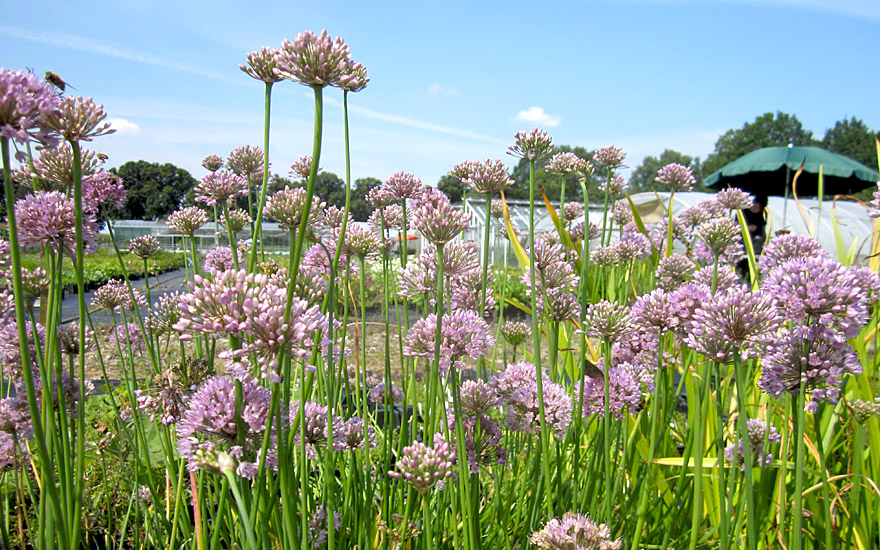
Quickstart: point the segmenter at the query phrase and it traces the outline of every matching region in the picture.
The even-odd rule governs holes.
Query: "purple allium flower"
[[[146,347],[143,335],[137,323],[129,322],[129,323],[117,325],[114,331],[110,334],[108,339],[111,345],[117,346],[124,351],[130,346],[133,354],[139,356],[143,355],[146,351]]]
[[[765,291],[750,292],[746,285],[731,288],[717,293],[695,310],[685,344],[705,355],[712,361],[727,362],[733,360],[735,350],[745,353],[749,353],[749,348],[778,329],[780,322],[775,295]]]
[[[880,211],[880,182],[878,182],[878,189],[873,192],[873,199],[868,204],[872,207],[869,210],[869,217],[873,218],[877,218],[880,214],[879,209]]]
[[[643,258],[651,254],[652,250],[652,244],[649,238],[645,235],[636,231],[627,233],[625,229],[623,238],[611,245],[615,252],[620,263],[627,263],[635,259]]]
[[[230,246],[220,246],[209,251],[205,256],[203,267],[207,271],[225,271],[234,269],[234,262]],[[237,243],[237,249],[239,261],[250,251],[250,244],[240,239]]]
[[[741,240],[741,230],[739,225],[730,218],[713,218],[701,224],[694,233],[694,236],[704,242],[711,252],[715,255],[720,255],[729,247],[737,243]]]
[[[540,550],[619,550],[622,546],[622,539],[612,540],[609,528],[604,524],[598,524],[591,520],[588,516],[572,512],[566,512],[561,520],[554,518],[547,522],[544,528],[532,534],[530,538],[530,543]]]
[[[284,79],[276,74],[275,70],[277,66],[276,60],[279,50],[264,46],[261,50],[250,52],[247,56],[247,64],[240,64],[238,68],[255,79],[270,84],[277,82]]]
[[[264,155],[262,149],[257,146],[246,145],[235,148],[229,155],[226,163],[229,169],[234,173],[241,176],[246,179],[260,177],[263,171],[264,159]]]
[[[353,225],[348,227],[343,245],[343,252],[347,255],[363,259],[369,257],[377,257],[382,244],[379,237],[376,234],[360,225]]]
[[[820,257],[787,260],[772,270],[761,287],[778,298],[780,310],[786,320],[798,325],[808,326],[811,333],[842,344],[844,338],[855,338],[863,325],[867,324],[869,316],[867,295],[857,274],[835,261]]]
[[[395,479],[407,482],[421,495],[426,495],[437,486],[453,475],[452,468],[455,457],[455,452],[445,440],[443,436],[439,433],[434,436],[433,447],[429,447],[422,443],[417,441],[402,450],[403,456],[396,462],[395,471],[389,471],[388,475]]]
[[[461,406],[463,414],[467,417],[474,418],[483,415],[496,408],[501,405],[501,399],[498,395],[494,387],[482,380],[467,380],[461,384],[460,391]]]
[[[316,402],[306,401],[304,405],[303,414],[299,415],[299,403],[293,403],[290,410],[290,427],[294,434],[294,441],[297,445],[304,441],[307,455],[310,459],[317,457],[317,449],[326,442],[328,438],[327,407]],[[337,425],[336,418],[333,425]]]
[[[177,388],[171,385],[167,385],[149,390],[135,390],[138,410],[153,422],[157,421],[166,426],[177,425],[185,410],[190,397]]]
[[[504,215],[504,206],[503,202],[499,199],[494,199],[490,201],[490,213],[492,217],[499,219],[503,219]]]
[[[230,229],[233,234],[239,233],[253,221],[247,211],[242,209],[230,209],[227,214],[222,214],[221,216],[220,223]]]
[[[210,443],[209,447],[215,448],[219,445],[240,461],[255,461],[260,450],[272,393],[267,389],[254,382],[246,381],[241,382],[242,398],[238,412],[236,405],[235,380],[228,376],[217,376],[206,381],[194,392],[189,401],[188,407],[178,425],[178,449],[182,458],[188,459],[190,470],[200,469],[201,465],[195,452],[201,448],[200,443],[205,442]],[[239,428],[243,429],[244,435],[243,441],[238,440]],[[267,455],[267,463],[275,462],[270,460]]]
[[[480,270],[471,269],[456,277],[452,278],[450,283],[452,308],[463,309],[473,311],[486,317],[490,317],[496,304],[490,286],[495,281],[491,270],[484,279]],[[484,287],[487,291],[484,311],[480,312],[480,308]]]
[[[772,396],[779,398],[784,393],[796,394],[804,383],[812,401],[826,400],[836,402],[843,380],[843,376],[847,374],[857,375],[862,372],[860,360],[851,346],[811,335],[806,337],[797,330],[785,330],[761,346],[763,371],[757,385]]]
[[[371,389],[369,396],[370,401],[377,403],[384,403],[386,394],[386,382],[380,382]],[[391,383],[390,388],[391,386],[391,403],[397,404],[403,402],[405,397],[403,390],[395,384]]]
[[[718,254],[719,263],[726,266],[733,267],[746,258],[746,254],[745,247],[740,239],[718,252],[712,249],[702,240],[698,239],[694,241],[691,251],[691,257],[696,261],[705,265],[712,265],[715,260],[716,254]]]
[[[120,178],[112,173],[101,169],[91,174],[84,175],[82,181],[82,193],[83,209],[88,212],[97,214],[102,206],[106,205],[118,209],[123,208],[127,197],[127,192]]]
[[[221,168],[224,163],[222,158],[218,155],[212,154],[213,155],[208,155],[202,160],[201,165],[203,167],[207,170],[211,172],[215,172]]]
[[[409,262],[405,268],[399,268],[397,272],[397,280],[399,289],[398,295],[402,297],[412,298],[424,294],[432,294],[436,292],[436,267],[427,265],[420,257],[420,261]]]
[[[149,315],[145,320],[145,325],[150,328],[155,335],[169,334],[173,329],[172,327],[180,320],[180,312],[179,305],[181,292],[176,292],[166,294],[160,297],[159,301],[155,303],[150,311]]]
[[[620,199],[615,202],[613,208],[610,218],[618,227],[622,227],[634,221],[634,219],[631,207],[628,200],[624,198],[625,199]]]
[[[27,185],[33,184],[32,179],[37,177],[39,190],[56,190],[66,192],[68,188],[74,184],[74,168],[72,147],[69,143],[64,142],[53,148],[44,148],[33,162],[33,172],[27,162],[23,163],[17,171],[20,183]],[[81,149],[80,156],[81,175],[85,177],[98,171],[103,161],[98,158],[95,152],[87,149]]]
[[[278,222],[281,228],[298,230],[305,207],[307,195],[307,190],[302,188],[293,188],[286,187],[269,196],[264,207],[264,211],[268,217]],[[325,203],[313,200],[307,223],[311,223],[320,217],[320,211]]]
[[[352,451],[365,448],[365,438],[369,447],[374,447],[377,443],[374,439],[374,430],[372,426],[364,423],[363,419],[359,417],[352,417],[346,421],[337,423],[334,419],[333,446],[336,451]]]
[[[16,395],[18,396],[0,399],[0,432],[7,434],[17,434],[21,437],[28,437],[31,431],[30,414],[27,401],[24,396]]]
[[[350,61],[350,50],[341,37],[332,40],[324,29],[318,36],[310,31],[301,32],[292,42],[288,40],[283,41],[277,53],[275,73],[278,77],[289,79],[307,86],[320,87],[339,84],[341,78],[347,69]]]
[[[157,238],[152,235],[143,235],[131,239],[129,243],[129,251],[136,256],[143,259],[149,259],[163,250]]]
[[[576,202],[566,202],[563,208],[562,216],[565,221],[570,222],[584,215],[585,210],[583,204]]]
[[[621,150],[621,148],[613,146],[602,147],[593,154],[593,162],[612,170],[618,168],[628,168],[628,165],[623,162],[627,154]]]
[[[48,290],[50,282],[47,273],[44,269],[38,267],[33,270],[25,268],[21,268],[22,283],[23,291],[23,302],[29,310],[34,307],[36,301],[42,294]]]
[[[93,103],[92,98],[87,98],[67,96],[62,98],[57,111],[49,117],[49,123],[55,131],[59,133],[66,141],[90,141],[95,137],[113,133],[117,130],[111,128],[110,122],[103,122],[106,118],[106,114],[103,110],[103,105]]]
[[[422,181],[411,173],[397,172],[384,181],[383,187],[387,195],[391,202],[395,202],[404,201],[408,199],[416,199],[421,195],[423,188]]]
[[[466,177],[462,179],[463,183],[467,185],[472,189],[477,192],[485,194],[489,194],[498,192],[513,185],[514,181],[510,177],[506,167],[500,159],[486,159],[485,161],[479,162],[472,162],[469,166],[470,170]]]
[[[609,373],[609,411],[613,413],[614,417],[620,421],[627,413],[634,413],[638,411],[641,401],[641,380],[637,378],[631,365],[624,363],[623,365],[612,367]],[[604,378],[587,378],[584,382],[584,399],[582,405],[582,416],[587,417],[595,414],[600,418],[604,418]]]
[[[441,336],[439,369],[441,375],[445,375],[451,368],[464,369],[464,363],[460,360],[466,356],[476,359],[484,355],[494,344],[494,339],[487,323],[476,312],[465,310],[458,310],[450,314],[443,315],[441,319]],[[432,313],[418,321],[410,328],[404,350],[404,355],[434,359],[435,353],[436,315]]]
[[[602,192],[608,191],[609,195],[619,195],[629,189],[630,185],[620,174],[614,174],[611,179],[610,184],[606,179],[599,183],[598,190]],[[622,167],[628,167],[625,163]]]
[[[211,273],[209,278],[196,274],[193,282],[189,283],[190,293],[182,294],[179,299],[180,319],[173,327],[176,331],[183,333],[179,339],[186,341],[193,339],[190,332],[201,334],[212,334],[239,335],[248,327],[248,319],[243,307],[246,301],[251,302],[255,287],[264,285],[267,279],[267,275],[248,274],[243,270],[229,270]]]
[[[598,246],[591,251],[590,256],[590,261],[595,264],[601,267],[606,267],[618,264],[621,260],[618,253],[618,249],[616,247],[608,246]]]
[[[537,388],[537,372],[534,364],[527,362],[518,362],[508,365],[506,369],[493,376],[490,382],[503,401],[507,412],[506,424],[509,429],[529,433],[539,430],[540,416]],[[570,425],[573,407],[570,398],[562,386],[549,380],[542,374],[545,419],[548,427],[561,437]]]
[[[79,325],[78,321],[73,321],[65,324],[59,325],[56,330],[60,352],[65,355],[72,357],[78,356],[80,352],[79,341]],[[95,333],[89,327],[85,327],[85,352],[87,353],[93,349],[95,340]]]
[[[200,208],[194,206],[182,208],[172,213],[168,219],[167,224],[182,234],[190,237],[201,227],[208,222],[208,216],[206,212]]]
[[[735,287],[741,284],[740,279],[731,265],[725,264],[719,264],[717,272],[717,278],[715,286],[715,293],[726,291],[727,289]],[[714,266],[710,265],[697,270],[693,275],[693,282],[704,285],[711,289],[715,271]]]
[[[570,152],[560,152],[551,157],[544,168],[547,172],[560,175],[575,174],[579,177],[585,177],[593,172],[593,166],[587,161]]]
[[[325,543],[327,539],[327,533],[329,524],[325,507],[322,503],[314,511],[309,521],[308,539],[312,548],[321,548]],[[341,527],[341,516],[338,512],[334,512],[334,530],[338,531]]]
[[[587,308],[584,327],[588,334],[609,340],[613,342],[623,337],[632,324],[632,318],[627,307],[620,304],[604,300],[591,305]]]
[[[453,207],[446,195],[437,189],[431,188],[426,190],[417,200],[412,215],[412,225],[421,232],[427,241],[435,245],[444,244],[452,240],[469,226],[470,215],[465,214],[459,209]]]
[[[239,196],[247,196],[247,180],[241,176],[229,171],[217,171],[205,175],[195,189],[195,200],[211,206],[224,202]]]
[[[501,328],[501,332],[507,343],[513,346],[518,346],[524,343],[532,334],[530,325],[526,323],[518,321],[505,321]]]
[[[321,211],[321,216],[318,222],[326,228],[330,230],[337,230],[341,228],[345,215],[345,211],[335,206],[332,205],[325,208]]]
[[[533,162],[545,157],[552,152],[553,148],[552,140],[548,133],[541,129],[536,128],[529,132],[520,131],[515,134],[515,141],[514,145],[508,147],[508,154],[520,158]]]
[[[313,161],[313,156],[307,155],[299,158],[292,164],[289,173],[291,177],[296,176],[303,179],[309,179],[311,168]],[[323,169],[319,166],[316,173],[321,171]]]
[[[689,167],[676,163],[672,163],[665,166],[659,170],[655,181],[667,185],[671,187],[673,191],[691,191],[696,182],[695,178],[692,173]]]
[[[373,211],[367,221],[368,225],[375,231],[384,237],[383,240],[387,240],[392,229],[393,230],[402,231],[403,212],[401,204],[397,203],[392,203],[380,208],[378,208]]]
[[[22,246],[37,245],[41,247],[49,247],[56,252],[62,250],[72,257],[75,253],[76,242],[74,201],[58,191],[39,191],[15,202],[15,214],[18,224],[19,238]],[[87,212],[83,214],[84,245],[86,253],[94,252],[97,248],[96,236],[97,226],[93,215]]]
[[[17,439],[10,434],[5,432],[0,432],[0,471],[6,471],[16,467],[28,456],[26,450],[22,449],[17,442]]]
[[[491,417],[484,415],[477,416],[465,416],[462,420],[465,444],[465,452],[470,473],[479,474],[482,467],[506,463],[507,451],[501,444],[503,437],[503,432],[496,422]],[[447,412],[448,423],[451,434],[456,435],[456,423],[453,410],[450,408]],[[453,463],[459,462],[456,457]]]
[[[568,320],[577,318],[581,310],[579,299],[577,295],[562,288],[551,288],[546,291],[545,299],[537,303],[539,313],[545,313],[550,320],[557,322],[563,322]]]
[[[749,193],[737,188],[728,188],[720,191],[715,195],[715,200],[725,208],[729,210],[740,210],[750,208],[753,203],[753,198]]]
[[[348,61],[337,81],[334,85],[346,92],[358,92],[364,89],[367,85],[369,81],[366,68],[362,64],[350,61]]]
[[[653,227],[650,232],[650,239],[654,248],[662,254],[665,252],[668,242],[668,220],[665,216],[657,223]],[[689,228],[678,218],[673,218],[672,223],[672,228],[673,238],[684,244],[689,245],[692,236]]]
[[[679,304],[674,293],[670,293],[658,288],[647,294],[640,296],[633,305],[631,309],[632,323],[641,327],[661,334],[665,331],[675,331],[679,329],[681,320],[678,309]]]
[[[772,464],[773,455],[766,451],[764,447],[765,442],[772,444],[778,443],[782,440],[775,426],[766,423],[760,419],[748,419],[747,427],[751,456],[755,466],[761,467]],[[743,470],[745,469],[744,458],[744,447],[743,440],[740,436],[737,441],[727,446],[724,451],[724,456],[727,461]]]
[[[678,218],[685,227],[689,230],[694,230],[704,222],[709,220],[712,216],[707,210],[698,206],[694,206],[686,209],[679,214]]]
[[[39,141],[50,147],[57,143],[57,137],[53,136],[50,120],[60,107],[60,98],[49,84],[41,81],[31,72],[0,69],[0,135],[24,145],[33,140]]]
[[[819,242],[812,237],[792,234],[787,234],[773,237],[764,245],[762,254],[757,259],[757,267],[765,276],[773,269],[787,260],[798,258],[829,258],[828,253],[824,250]]]
[[[856,285],[859,286],[867,297],[869,304],[875,304],[880,298],[880,276],[877,272],[866,266],[851,266],[849,270],[856,280]]]
[[[94,307],[112,310],[119,309],[123,309],[127,311],[133,311],[135,308],[147,305],[145,299],[141,293],[133,288],[130,292],[126,283],[118,279],[111,279],[104,285],[100,287],[95,291],[91,304]]]
[[[717,200],[714,198],[705,199],[698,203],[697,207],[703,209],[708,214],[709,218],[725,217],[729,215],[729,211]]]
[[[457,164],[449,171],[449,175],[458,179],[463,182],[469,177],[474,165],[479,161],[464,161]]]
[[[689,258],[677,253],[675,253],[670,256],[665,256],[660,259],[655,275],[658,287],[669,292],[674,290],[691,278],[697,267]]]

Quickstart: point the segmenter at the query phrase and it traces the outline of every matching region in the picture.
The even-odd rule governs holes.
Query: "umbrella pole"
[[[784,204],[783,213],[782,228],[786,228],[787,211],[789,195],[790,175],[790,169],[786,163],[786,175],[785,192],[784,196],[785,200]]]

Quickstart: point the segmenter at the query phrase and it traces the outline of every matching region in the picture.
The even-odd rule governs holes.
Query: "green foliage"
[[[875,132],[869,129],[862,120],[853,117],[837,121],[833,127],[827,130],[820,144],[821,147],[827,150],[850,158],[859,162],[872,169],[877,170],[877,153],[875,139],[880,136],[880,132]]]
[[[518,301],[522,303],[529,303],[529,299],[527,294],[529,286],[521,281],[523,271],[518,267],[508,267],[505,274],[505,268],[501,266],[493,266],[494,276],[494,281],[489,285],[492,292]],[[505,307],[509,307],[508,303]]]
[[[784,146],[792,143],[799,146],[812,146],[816,144],[811,131],[805,130],[796,116],[778,111],[774,114],[769,112],[757,117],[754,122],[744,124],[742,128],[729,130],[719,137],[716,143],[714,152],[707,157],[703,165],[703,174],[708,175],[716,171],[725,165],[754,150],[766,147],[779,146]]]
[[[154,220],[167,216],[177,209],[189,191],[198,183],[187,171],[168,163],[162,165],[141,160],[129,162],[111,171],[120,176],[128,194],[125,205],[119,216],[124,219],[135,219]]]
[[[665,149],[659,157],[649,156],[644,159],[641,164],[634,169],[630,178],[630,194],[647,191],[654,189],[665,190],[663,186],[657,186],[655,179],[659,170],[670,163],[677,163],[690,167],[697,181],[694,191],[702,191],[702,165],[699,157],[695,158],[671,149]]]
[[[374,188],[382,184],[381,180],[371,177],[366,177],[355,180],[351,195],[350,213],[355,221],[367,221],[373,210],[372,206],[366,199],[367,194]],[[344,206],[344,202],[339,207]]]
[[[114,251],[110,248],[101,248],[96,253],[85,256],[84,268],[85,282],[87,288],[93,288],[101,285],[112,278],[121,279],[124,274]],[[147,262],[151,275],[155,275],[183,267],[185,262],[183,253],[175,253],[162,251]],[[123,250],[122,257],[131,278],[136,279],[142,275],[143,267],[143,260]],[[32,270],[38,267],[46,269],[47,265],[46,260],[36,253],[23,254],[22,263],[24,268]],[[75,286],[75,276],[72,262],[69,257],[65,257],[63,262],[62,281],[63,286]]]

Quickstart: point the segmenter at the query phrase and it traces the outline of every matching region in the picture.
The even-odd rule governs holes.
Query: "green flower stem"
[[[436,414],[437,401],[441,399],[442,394],[439,390],[440,380],[440,348],[442,337],[442,328],[444,276],[444,246],[441,242],[436,245],[437,265],[437,291],[435,315],[436,319],[434,350],[434,356],[431,366],[432,370],[431,374],[430,391],[431,395],[426,406],[426,424],[428,428],[425,435],[430,446],[432,444],[438,418]],[[445,404],[441,402],[439,408],[445,416]]]
[[[803,548],[803,498],[805,447],[805,385],[801,382],[795,404],[793,395],[791,400],[793,407],[792,414],[797,420],[795,443],[796,449],[795,480],[793,517],[790,548]]]
[[[264,106],[264,120],[263,153],[264,157],[262,186],[260,200],[254,225],[256,233],[252,233],[253,244],[250,259],[249,272],[254,272],[256,265],[256,246],[258,240],[261,258],[265,260],[263,252],[262,225],[262,220],[263,210],[267,199],[267,195],[269,175],[269,148],[270,126],[271,100],[271,93],[274,82],[266,82]]]
[[[295,281],[307,232],[306,230],[313,201],[314,191],[321,153],[323,118],[323,87],[315,85],[313,87],[315,102],[315,113],[313,147],[312,163],[310,169],[306,190],[306,197],[298,230],[293,262],[294,270],[290,272],[291,284]],[[286,311],[285,319],[289,319],[290,300]]]
[[[426,550],[434,550],[433,522],[432,513],[432,492],[429,492],[423,496],[423,513],[425,529],[425,546]],[[404,525],[404,529],[406,529],[407,525]]]
[[[257,545],[253,528],[248,520],[249,514],[239,488],[238,483],[232,470],[224,470],[223,472],[228,482],[239,510],[239,523],[243,526],[250,550],[259,550]]]
[[[655,389],[651,398],[650,429],[648,452],[648,458],[645,468],[645,473],[642,483],[637,512],[637,522],[632,543],[631,550],[639,550],[645,526],[648,507],[649,495],[651,488],[651,474],[653,466],[655,448],[658,435],[658,419],[660,412],[660,398],[665,385],[665,379],[662,362],[663,350],[662,352],[663,333],[659,338],[661,345],[658,351],[658,360],[657,371],[655,375]]]
[[[823,516],[825,524],[824,532],[825,548],[831,549],[834,548],[834,542],[832,525],[831,500],[825,451],[820,423],[821,418],[821,414],[818,410],[814,415],[817,436],[816,443],[819,459],[819,465],[820,479],[822,486],[823,510]]]
[[[15,194],[10,169],[10,156],[9,139],[4,136],[0,138],[2,149],[5,196],[7,212],[7,222],[10,250],[11,270],[15,303],[15,316],[19,339],[22,364],[30,365],[31,361],[26,328],[24,291],[22,281],[21,258],[15,214]],[[60,523],[60,528],[55,533],[61,548],[71,547],[65,527],[66,520],[63,514],[57,486],[54,479],[53,468],[54,464],[47,445],[47,435],[41,422],[40,408],[36,400],[33,371],[25,367],[22,371],[34,435],[34,442],[40,462],[40,470],[42,478],[42,488],[48,498],[39,501],[48,501],[53,519]],[[48,521],[39,524],[46,527],[45,535],[50,539],[53,531]],[[80,221],[79,227],[81,232],[82,214],[79,209],[77,215]]]
[[[690,550],[695,549],[699,534],[702,521],[702,513],[703,499],[702,495],[703,477],[703,459],[705,451],[704,439],[706,428],[704,420],[704,405],[707,401],[709,392],[709,366],[708,362],[703,366],[702,379],[702,392],[695,397],[697,404],[695,408],[694,421],[695,428],[694,433],[694,480],[693,513],[691,523],[691,529],[689,545]]]
[[[226,229],[234,267],[236,271],[240,270],[239,265],[238,250],[237,243],[230,224],[226,222]],[[229,216],[228,202],[224,201],[222,207],[224,217],[228,220]]]
[[[604,392],[603,440],[604,482],[605,486],[602,513],[602,518],[605,523],[610,524],[612,517],[612,491],[613,483],[611,450],[610,446],[611,440],[610,384],[611,356],[611,344],[610,339],[606,337],[604,340],[604,346],[605,364],[603,372]],[[650,472],[650,461],[647,467]]]
[[[726,513],[728,493],[725,489],[727,472],[723,461],[725,413],[725,409],[722,389],[723,383],[720,364],[715,361],[714,369],[716,389],[714,400],[716,404],[716,459],[719,477],[718,486],[719,508],[721,517],[720,536],[720,550],[728,550],[730,543],[730,516]],[[729,476],[733,477],[735,473],[731,472]]]
[[[535,231],[535,160],[529,160],[529,196],[529,241],[531,250],[530,259],[530,278],[531,316],[534,346],[533,357],[536,373],[538,399],[540,420],[540,432],[541,446],[544,458],[542,462],[543,469],[544,505],[549,516],[553,517],[553,506],[550,489],[551,483],[549,441],[549,432],[546,420],[543,389],[543,376],[540,357],[541,341],[541,335],[537,307],[536,269],[534,261]]]
[[[748,392],[748,385],[744,374],[745,365],[741,364],[738,347],[734,346],[734,355],[733,368],[736,380],[737,405],[739,410],[737,420],[740,433],[743,443],[743,455],[745,479],[745,507],[747,511],[746,519],[747,539],[747,548],[755,548],[757,544],[757,536],[756,515],[754,505],[753,482],[753,464],[747,423],[748,419],[748,412],[746,406],[746,396]]]
[[[850,503],[849,518],[849,527],[844,548],[852,548],[852,539],[857,527],[858,519],[865,517],[860,513],[861,507],[860,497],[861,497],[863,449],[863,434],[864,428],[862,424],[854,420],[852,427],[854,432],[853,455],[852,465],[853,471],[853,485]]]
[[[606,188],[604,198],[602,232],[600,236],[600,244],[605,245],[606,239],[606,233],[608,214],[608,208],[610,197],[610,189],[612,178],[612,171],[609,167],[607,171]],[[589,227],[585,226],[585,234],[589,235]],[[608,244],[610,244],[610,230],[607,230],[608,236]]]

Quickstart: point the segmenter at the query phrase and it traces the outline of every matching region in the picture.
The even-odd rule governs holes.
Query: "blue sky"
[[[212,2],[7,0],[0,25],[1,63],[6,68],[56,72],[78,90],[72,92],[102,103],[119,132],[96,140],[90,147],[108,154],[111,167],[133,159],[175,163],[201,178],[200,160],[207,154],[227,155],[235,146],[262,143],[263,86],[237,69],[248,52],[292,38],[301,31],[325,29],[349,43],[354,58],[365,65],[372,81],[364,91],[350,95],[353,178],[371,176],[383,179],[400,170],[414,173],[432,185],[458,161],[500,157],[512,167],[516,160],[504,154],[516,131],[540,126],[550,132],[555,142],[592,148],[613,144],[626,150],[631,166],[668,148],[706,158],[720,134],[771,110],[793,113],[819,137],[838,120],[851,115],[880,130],[880,55],[880,3],[873,0],[703,0],[503,2]],[[274,171],[286,175],[293,160],[311,152],[313,105],[311,89],[286,81],[274,86],[270,159]],[[327,89],[322,164],[325,170],[344,175],[341,91]]]

